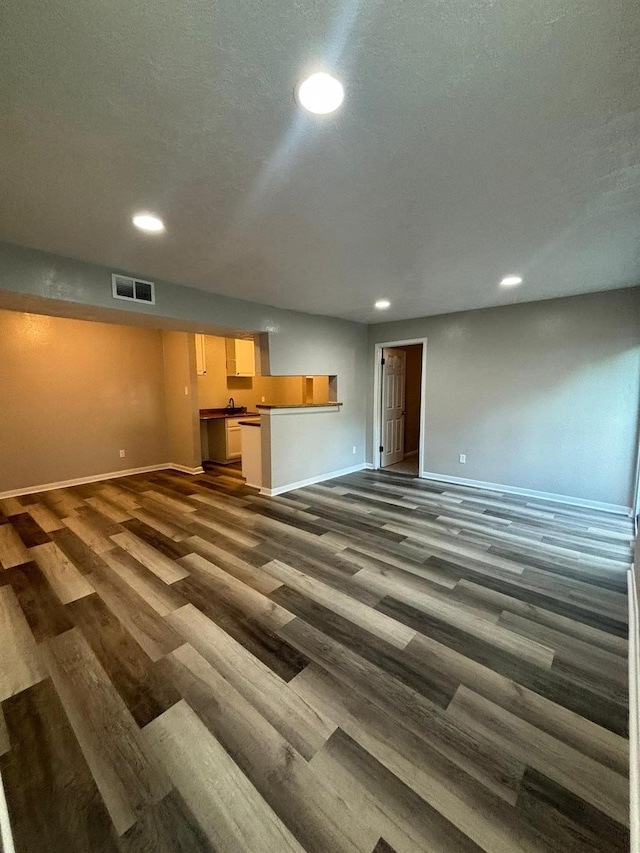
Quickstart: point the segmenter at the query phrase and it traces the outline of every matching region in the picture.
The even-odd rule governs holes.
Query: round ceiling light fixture
[[[344,89],[341,82],[326,72],[318,72],[313,74],[300,83],[297,89],[297,98],[302,107],[311,113],[323,115],[333,112],[339,108],[344,98]]]
[[[384,310],[389,308],[391,304],[388,299],[380,299],[375,302],[375,308],[379,310]]]
[[[506,287],[516,286],[522,284],[522,277],[515,275],[508,275],[503,278],[500,283],[501,286]]]
[[[133,216],[132,221],[135,227],[147,233],[160,233],[164,231],[165,227],[163,221],[158,217],[149,213],[140,213]]]

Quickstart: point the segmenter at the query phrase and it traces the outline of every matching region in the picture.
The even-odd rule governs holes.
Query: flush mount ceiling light
[[[522,282],[522,277],[515,275],[510,275],[505,277],[501,280],[500,285],[504,287],[508,287],[520,285]]]
[[[165,227],[163,221],[158,217],[149,213],[138,213],[131,219],[135,227],[147,233],[159,233],[164,231]]]
[[[380,299],[375,302],[375,308],[379,310],[384,310],[389,308],[391,304],[389,300],[385,299]]]
[[[317,114],[328,114],[339,108],[344,98],[344,89],[341,82],[326,72],[318,72],[313,74],[300,83],[297,89],[297,97],[299,102],[307,111]]]

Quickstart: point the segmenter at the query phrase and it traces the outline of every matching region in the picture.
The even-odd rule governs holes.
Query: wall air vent
[[[112,292],[114,298],[150,304],[155,304],[155,285],[151,282],[118,274],[112,274]]]

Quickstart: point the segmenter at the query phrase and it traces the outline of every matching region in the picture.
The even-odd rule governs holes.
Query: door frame
[[[381,363],[383,349],[421,344],[422,350],[420,401],[420,423],[418,461],[418,477],[423,477],[425,470],[425,426],[426,404],[426,376],[427,354],[427,337],[374,343],[374,371],[373,420],[372,468],[377,471],[380,467],[380,451],[382,408],[382,398]]]

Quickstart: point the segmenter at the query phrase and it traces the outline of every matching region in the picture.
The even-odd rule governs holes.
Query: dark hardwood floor
[[[362,472],[276,498],[259,497],[232,468],[215,468],[196,478],[166,471],[0,501],[0,764],[17,853],[92,853],[96,851],[308,851],[312,853],[415,851],[603,853],[628,850],[627,631],[626,573],[631,559],[632,521],[600,512],[412,479],[395,473]]]

